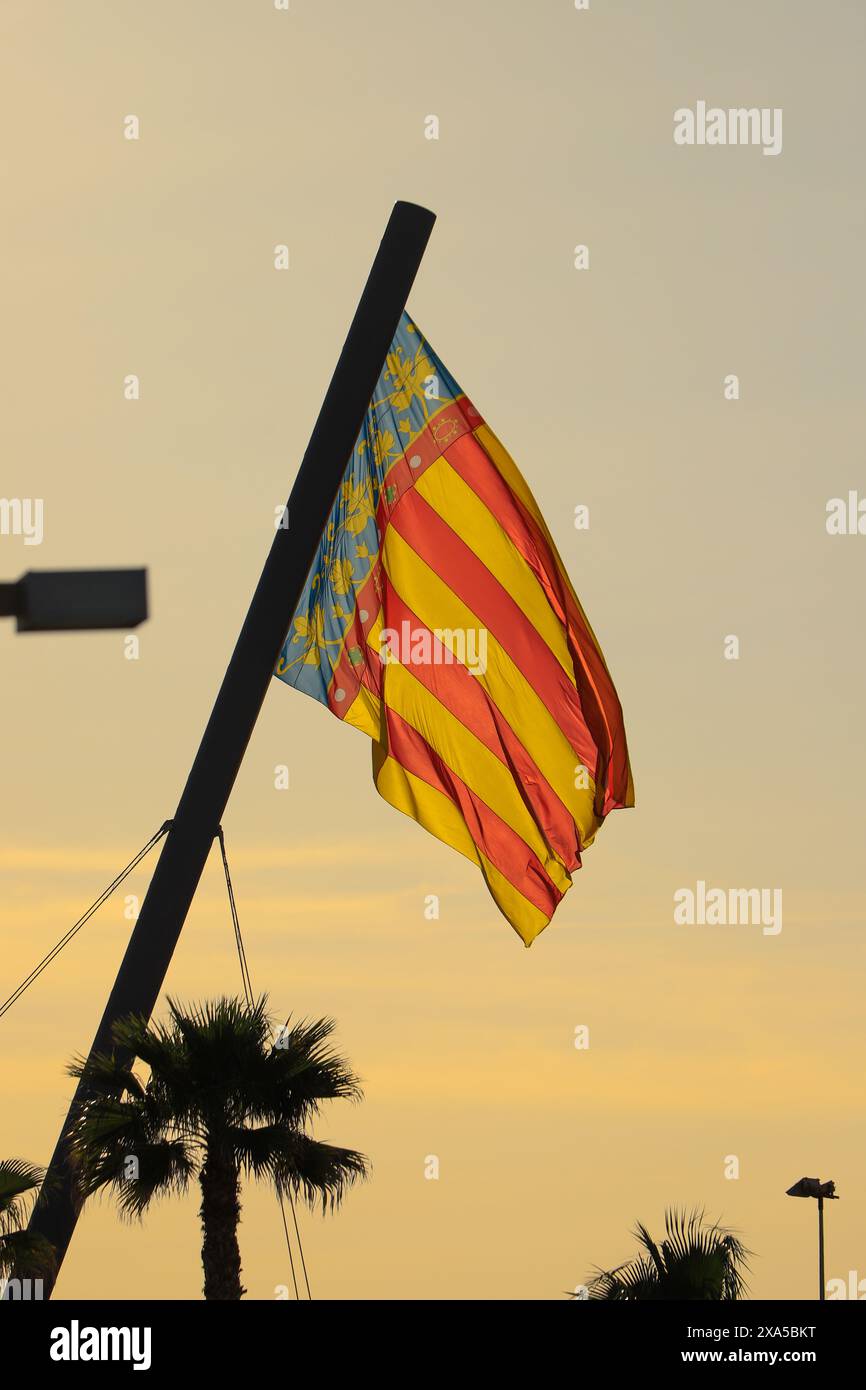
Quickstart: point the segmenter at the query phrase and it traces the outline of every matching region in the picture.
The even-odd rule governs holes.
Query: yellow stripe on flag
[[[446,795],[406,770],[374,742],[373,747],[373,774],[377,790],[388,803],[417,822],[429,832],[479,866],[492,896],[498,907],[528,947],[550,920],[502,875],[476,846],[459,810]]]
[[[510,768],[499,758],[416,678],[409,668],[392,662],[385,670],[384,695],[387,706],[401,716],[434,750],[450,770],[532,850],[559,891],[564,893],[571,884],[571,878],[553,849],[547,842],[525,804]]]
[[[520,500],[538,525],[557,561],[558,571],[580,613],[588,633],[599,655],[604,663],[603,653],[558,552],[556,545],[533,496],[515,463],[501,442],[485,423],[472,432],[491,459],[510,489]]]
[[[416,484],[416,489],[449,527],[460,536],[517,604],[556,658],[571,682],[575,684],[573,664],[563,627],[532,570],[486,505],[450,465],[445,457],[441,457],[423,473]]]
[[[553,790],[572,814],[577,825],[582,846],[588,845],[598,826],[594,811],[595,786],[591,774],[584,768],[586,787],[575,787],[575,776],[580,760],[544,702],[491,633],[487,635],[487,671],[475,677],[510,726]],[[481,626],[477,617],[431,569],[393,527],[388,528],[383,549],[383,562],[395,590],[422,622],[432,628],[476,630]]]

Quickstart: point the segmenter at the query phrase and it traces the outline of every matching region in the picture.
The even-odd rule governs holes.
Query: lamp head
[[[835,1184],[832,1180],[823,1182],[818,1178],[804,1177],[787,1190],[785,1194],[793,1197],[838,1199],[835,1192]]]

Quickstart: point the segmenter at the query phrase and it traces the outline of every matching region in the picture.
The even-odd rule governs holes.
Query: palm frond
[[[53,1245],[44,1237],[24,1230],[6,1232],[0,1236],[0,1274],[13,1274],[19,1278],[47,1277],[54,1273],[56,1266],[56,1255]]]
[[[93,1154],[83,1175],[81,1189],[84,1196],[90,1196],[102,1189],[112,1189],[122,1216],[130,1220],[142,1217],[154,1199],[159,1196],[184,1194],[197,1169],[182,1140],[141,1144],[126,1152],[118,1150]]]
[[[273,1115],[300,1125],[319,1113],[323,1102],[340,1099],[358,1102],[363,1096],[360,1080],[346,1061],[334,1051],[329,1042],[336,1025],[329,1017],[308,1021],[303,1019],[292,1025],[289,1019],[279,1031],[267,1059],[263,1102]]]
[[[278,1191],[290,1191],[312,1209],[319,1205],[323,1213],[334,1210],[342,1201],[347,1189],[368,1176],[369,1166],[366,1157],[358,1151],[322,1142],[302,1134],[296,1134],[288,1145],[285,1155],[273,1162],[272,1179]]]
[[[67,1073],[71,1076],[85,1081],[89,1090],[93,1095],[106,1098],[120,1097],[126,1092],[138,1096],[143,1095],[143,1087],[130,1066],[113,1054],[95,1054],[90,1057],[77,1056],[67,1068]]]
[[[185,1187],[192,1175],[203,1170],[208,1153],[229,1147],[235,1168],[329,1210],[339,1204],[348,1186],[367,1175],[367,1161],[360,1152],[315,1141],[305,1127],[326,1100],[360,1098],[360,1085],[349,1064],[332,1049],[333,1019],[321,1019],[290,1024],[275,1037],[264,994],[249,1007],[242,999],[226,997],[183,1006],[169,998],[167,1021],[150,1024],[137,1016],[121,1020],[113,1029],[114,1053],[91,1062],[75,1061],[72,1071],[88,1082],[88,1091],[71,1129],[71,1153],[80,1195],[85,1198],[107,1187],[115,1193],[123,1215],[140,1216],[156,1195]],[[146,1082],[140,1080],[126,1059],[131,1056],[150,1069]],[[139,1165],[130,1177],[130,1158]]]
[[[665,1211],[665,1237],[657,1243],[645,1225],[638,1222],[633,1233],[643,1252],[634,1259],[609,1271],[597,1270],[587,1286],[590,1298],[613,1300],[738,1300],[747,1296],[746,1274],[750,1252],[733,1232],[715,1222],[708,1222],[702,1208],[687,1210],[673,1207]]]
[[[45,1174],[43,1169],[24,1160],[17,1159],[0,1160],[0,1233],[11,1231],[24,1224],[24,1218],[28,1205],[23,1199],[34,1197],[44,1178]]]

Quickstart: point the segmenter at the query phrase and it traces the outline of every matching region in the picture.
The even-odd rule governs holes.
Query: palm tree
[[[368,1173],[364,1155],[316,1140],[306,1130],[326,1099],[361,1099],[359,1082],[346,1061],[332,1051],[327,1041],[336,1025],[328,1019],[286,1025],[274,1036],[265,996],[249,1005],[238,999],[224,998],[183,1009],[170,999],[168,1023],[151,1025],[139,1017],[129,1016],[113,1025],[114,1053],[73,1063],[69,1074],[87,1081],[86,1097],[72,1125],[71,1153],[82,1198],[106,1187],[114,1190],[122,1217],[141,1218],[155,1197],[185,1191],[194,1176],[201,1190],[202,1259],[205,1299],[238,1300],[243,1294],[238,1236],[241,1174],[269,1181],[281,1196],[287,1193],[325,1211],[339,1205],[348,1186]],[[139,1059],[150,1069],[147,1081],[141,1081],[126,1058]]]
[[[748,1291],[745,1279],[750,1254],[734,1233],[718,1224],[706,1222],[703,1210],[681,1211],[674,1208],[665,1211],[665,1238],[657,1244],[645,1226],[638,1223],[633,1233],[643,1250],[634,1259],[610,1271],[599,1270],[587,1286],[589,1299],[614,1301],[652,1300],[702,1300],[729,1301],[743,1299]]]
[[[0,1278],[14,1274],[20,1277],[38,1277],[50,1274],[55,1266],[55,1251],[44,1237],[28,1232],[26,1228],[27,1213],[44,1178],[44,1170],[23,1160],[12,1159],[0,1161]]]

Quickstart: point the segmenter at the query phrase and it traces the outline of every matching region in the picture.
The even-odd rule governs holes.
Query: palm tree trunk
[[[208,1142],[206,1158],[199,1177],[202,1196],[200,1213],[203,1237],[202,1246],[202,1261],[204,1276],[204,1296],[206,1300],[239,1300],[246,1291],[241,1284],[241,1264],[237,1233],[240,1218],[239,1175],[232,1156],[222,1151],[218,1145]]]

